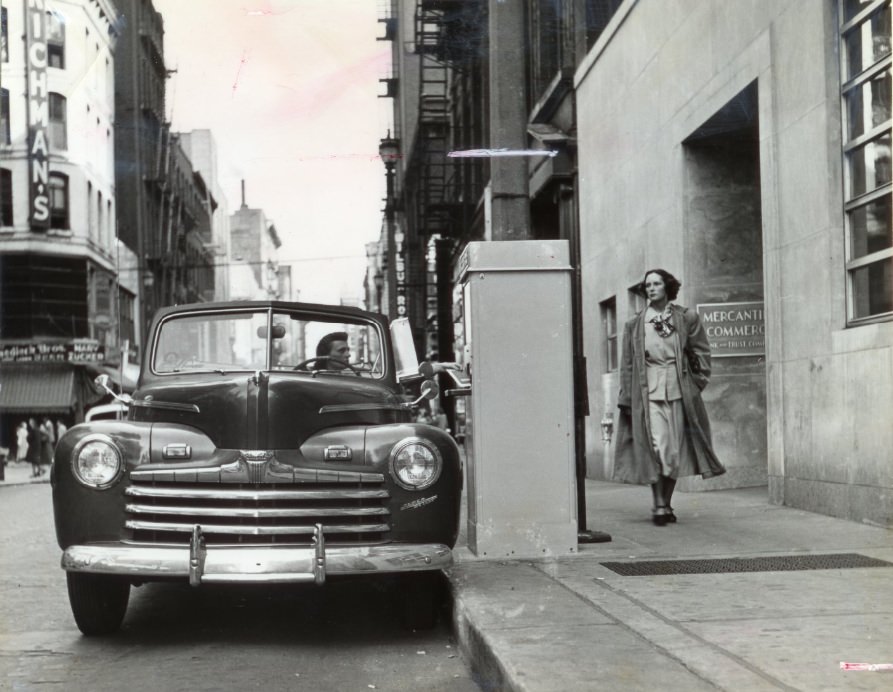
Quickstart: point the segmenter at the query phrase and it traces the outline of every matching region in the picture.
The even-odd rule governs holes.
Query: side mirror
[[[420,385],[420,400],[433,400],[439,395],[439,385],[433,380],[427,379]]]
[[[128,405],[132,402],[132,397],[127,394],[120,394],[120,395],[113,391],[109,385],[110,377],[106,374],[99,374],[94,380],[94,384],[101,389],[102,389],[122,403]]]
[[[413,408],[417,406],[424,400],[432,400],[438,396],[440,390],[438,384],[433,380],[424,380],[420,386],[420,396],[412,402],[408,402],[402,405],[405,408]]]

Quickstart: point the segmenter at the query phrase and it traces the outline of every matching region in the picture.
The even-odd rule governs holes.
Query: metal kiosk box
[[[468,545],[476,555],[494,557],[529,557],[575,553],[577,548],[572,351],[571,273],[567,241],[527,241],[469,242],[458,265],[463,292],[463,322],[472,383],[467,416],[470,432],[466,440],[467,467]]]

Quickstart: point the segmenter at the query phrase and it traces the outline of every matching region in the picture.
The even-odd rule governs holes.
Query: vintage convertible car
[[[74,620],[85,635],[105,634],[121,627],[132,586],[155,580],[188,580],[189,584],[311,582],[319,585],[341,575],[400,573],[409,614],[416,613],[423,626],[433,605],[433,576],[450,564],[457,533],[462,480],[458,448],[446,431],[413,422],[413,406],[437,393],[428,369],[418,367],[405,323],[354,308],[270,301],[184,305],[160,311],[153,322],[136,391],[123,399],[129,406],[127,420],[99,420],[71,427],[57,445],[52,475],[55,522]],[[411,386],[422,392],[412,402]]]

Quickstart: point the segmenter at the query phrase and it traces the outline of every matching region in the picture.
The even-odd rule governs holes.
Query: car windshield
[[[162,323],[155,341],[151,368],[155,373],[220,372],[265,370],[302,372],[314,375],[331,374],[378,378],[385,374],[381,335],[376,323],[359,318],[294,311],[261,309],[254,311],[236,310],[171,316]]]

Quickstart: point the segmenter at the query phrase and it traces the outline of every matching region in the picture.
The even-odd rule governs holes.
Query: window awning
[[[31,364],[11,363],[0,366],[0,411],[7,413],[45,413],[68,414],[75,405],[77,398],[75,387],[75,370],[70,366],[52,367],[47,364]]]

